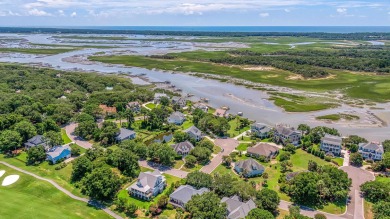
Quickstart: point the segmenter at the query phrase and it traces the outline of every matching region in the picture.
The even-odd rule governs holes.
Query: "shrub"
[[[318,213],[316,215],[315,213],[314,219],[327,219],[327,218],[324,214]]]
[[[331,157],[327,156],[325,156],[325,161],[329,162],[333,159]],[[336,163],[337,165],[337,162]]]

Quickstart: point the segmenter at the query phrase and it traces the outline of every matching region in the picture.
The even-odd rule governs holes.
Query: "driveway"
[[[313,218],[315,214],[320,213],[325,215],[327,219],[341,219],[344,217],[340,216],[331,214],[319,211],[314,210],[304,206],[300,206],[300,213],[303,215]],[[278,207],[283,210],[289,211],[288,207],[293,204],[292,203],[285,201],[281,200]]]
[[[175,169],[151,162],[150,161],[142,160],[143,161],[138,161],[139,165],[143,167],[155,170],[158,170],[163,173],[174,176],[180,178],[185,178],[188,174],[188,172],[176,169]]]
[[[222,148],[222,151],[215,156],[208,164],[203,167],[202,167],[200,171],[210,174],[215,168],[222,163],[222,157],[225,156],[229,155],[239,144],[239,141],[235,139],[229,138],[225,139],[216,139],[214,140],[214,144]]]
[[[71,123],[67,125],[64,128],[66,132],[66,133],[70,139],[78,145],[86,149],[92,148],[92,144],[89,142],[82,139],[74,134],[75,128],[76,128],[78,124],[76,123]]]
[[[362,196],[360,194],[360,185],[364,184],[365,182],[374,180],[375,179],[374,175],[370,172],[353,166],[344,166],[339,168],[345,171],[352,180],[352,185],[350,193],[350,202],[349,202],[347,207],[347,211],[343,216],[343,218],[352,219],[360,219],[364,218],[364,204]]]

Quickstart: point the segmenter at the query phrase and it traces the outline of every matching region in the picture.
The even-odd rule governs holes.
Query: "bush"
[[[67,165],[67,163],[63,162],[61,164],[56,167],[55,166],[55,170],[59,170],[65,168]]]
[[[330,162],[331,162],[332,158],[329,156],[325,156],[325,161]],[[337,162],[336,163],[337,165]]]
[[[314,219],[327,219],[327,218],[324,214],[318,213],[316,215],[315,213]]]

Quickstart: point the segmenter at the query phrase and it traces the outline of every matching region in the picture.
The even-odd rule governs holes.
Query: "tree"
[[[290,160],[290,158],[291,154],[288,152],[284,152],[286,153],[281,153],[279,156],[279,161],[282,161],[280,162]]]
[[[138,162],[138,156],[134,154],[134,153],[127,149],[119,148],[109,155],[108,160],[107,162],[111,165],[118,168],[122,173],[123,175],[131,177],[135,177],[139,175],[140,169]]]
[[[176,153],[172,147],[168,145],[164,144],[161,144],[157,149],[154,154],[154,160],[158,161],[157,162],[167,166],[172,166],[174,162],[176,154]]]
[[[44,161],[45,161],[46,157],[46,152],[44,147],[40,145],[39,146],[33,147],[28,150],[27,151],[27,164],[30,165],[36,165]]]
[[[135,122],[134,113],[131,109],[127,109],[124,114],[127,120],[127,127],[130,128],[131,128],[133,123]]]
[[[358,145],[360,143],[364,143],[369,142],[364,138],[360,137],[356,135],[351,135],[347,138],[343,139],[343,142],[347,148],[351,148],[349,147],[353,145]]]
[[[213,151],[214,145],[214,143],[209,140],[205,138],[203,139],[199,142],[197,146],[199,147],[203,147],[207,148],[211,151]]]
[[[195,166],[197,162],[197,161],[196,157],[192,156],[193,155],[189,155],[185,157],[185,167],[190,168],[196,167]]]
[[[284,148],[283,146],[283,150],[288,152],[292,154],[295,154],[296,147],[295,146],[291,144],[287,144]]]
[[[72,144],[70,145],[71,149],[71,155],[74,156],[78,156],[80,155],[81,151],[80,147],[75,144]]]
[[[205,147],[201,147],[197,146],[192,150],[190,151],[190,155],[192,155],[196,157],[198,162],[201,163],[207,163],[209,160],[212,152],[207,148]]]
[[[15,150],[20,147],[22,142],[22,138],[18,132],[11,130],[6,130],[0,133],[0,150],[3,151],[8,152],[12,150]]]
[[[315,161],[311,160],[309,160],[308,165],[308,170],[312,172],[317,172],[318,165]]]
[[[230,167],[233,160],[232,160],[231,156],[225,155],[224,154],[222,158],[223,164],[224,164],[228,167]]]
[[[271,212],[275,212],[277,210],[280,200],[280,198],[276,192],[267,188],[265,188],[260,191],[257,192],[256,197],[256,202],[259,208],[261,208]]]
[[[116,140],[116,137],[119,132],[119,128],[117,127],[116,123],[108,121],[104,121],[103,124],[102,128],[100,132],[99,137],[98,139],[101,141],[102,145],[109,145],[113,144]]]
[[[210,189],[213,184],[213,178],[208,174],[199,171],[195,171],[190,173],[189,173],[186,178],[186,184],[190,185],[198,189],[205,187]]]
[[[291,181],[291,189],[290,194],[293,201],[294,202],[307,205],[315,205],[319,203],[321,199],[320,198],[317,187],[317,183],[319,179],[319,177],[317,173],[311,172],[304,172],[296,175]]]
[[[316,215],[315,213],[314,219],[327,219],[327,218],[324,214],[318,213]]]
[[[71,179],[73,182],[80,181],[84,176],[92,171],[93,167],[93,165],[91,161],[85,156],[82,156],[75,160],[75,161],[72,166],[72,172]]]
[[[248,214],[246,218],[247,219],[272,219],[276,218],[272,215],[272,213],[266,210],[261,209],[257,208],[253,209],[248,213]]]
[[[390,188],[390,183],[386,182],[378,181],[370,181],[365,183],[360,186],[362,192],[367,200],[371,202],[385,201],[390,202],[390,196],[389,198]]]
[[[25,142],[29,139],[36,135],[37,135],[37,133],[36,129],[32,123],[28,121],[22,121],[18,123],[15,126],[14,130],[18,132],[22,138],[22,141]]]
[[[167,97],[161,97],[160,100],[160,104],[165,107],[169,106],[170,101],[169,100]]]
[[[44,136],[44,140],[47,144],[48,146],[52,147],[59,146],[63,144],[63,140],[60,132],[50,131],[49,131],[42,136]]]
[[[363,162],[363,158],[361,154],[359,153],[352,153],[350,156],[350,163],[355,166],[362,166]]]
[[[75,134],[80,137],[84,139],[91,139],[98,128],[97,124],[92,120],[88,120],[86,121],[80,122],[76,128],[75,129]]]
[[[173,136],[174,138],[175,143],[178,143],[183,142],[189,140],[190,140],[190,135],[189,137],[188,133],[183,132],[179,131],[177,132],[175,132]]]
[[[211,185],[215,193],[219,195],[221,197],[229,197],[235,194],[236,192],[235,187],[235,183],[237,180],[237,179],[232,177],[231,175],[226,173],[227,174],[215,174],[214,177],[214,181],[212,185]]]
[[[386,152],[390,152],[390,140],[385,140],[385,142],[384,140],[382,144],[383,146],[385,154]]]
[[[191,216],[191,218],[206,219],[210,218],[217,219],[224,219],[226,216],[226,203],[221,203],[221,200],[215,193],[211,192],[206,192],[201,195],[197,195],[193,196],[191,200],[185,205],[186,210],[187,209]]]
[[[163,195],[157,200],[157,204],[159,208],[165,208],[168,203],[169,199],[167,195]]]
[[[92,172],[82,179],[81,184],[82,182],[82,192],[86,195],[90,196],[92,198],[99,200],[111,200],[116,194],[120,187],[120,180],[118,176],[112,172],[111,168],[103,167],[99,167],[101,168],[96,168],[92,170]]]
[[[385,202],[381,201],[377,203],[373,206],[374,219],[386,219],[390,218],[390,202]]]
[[[242,200],[245,201],[247,201],[256,195],[256,192],[254,188],[249,183],[239,180],[241,181],[236,181],[233,183],[234,193],[236,195]]]
[[[309,126],[305,124],[299,124],[297,130],[302,131],[303,134],[307,134],[310,133],[310,126]]]

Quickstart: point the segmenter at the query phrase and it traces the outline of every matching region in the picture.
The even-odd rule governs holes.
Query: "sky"
[[[0,0],[0,26],[135,26],[390,26],[390,0],[363,0],[359,1],[345,0],[115,0],[111,1],[105,0]]]

